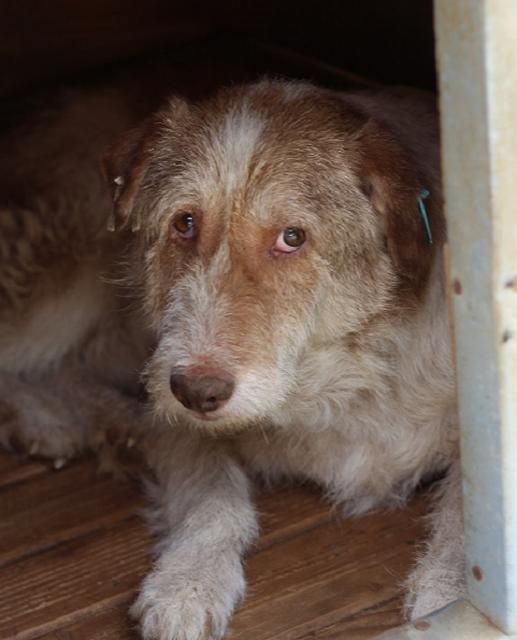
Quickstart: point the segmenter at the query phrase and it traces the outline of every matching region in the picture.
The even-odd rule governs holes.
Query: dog
[[[159,556],[131,608],[145,639],[190,640],[221,638],[246,587],[241,559],[258,534],[258,522],[252,499],[253,480],[312,479],[349,515],[404,502],[422,480],[442,473],[429,542],[408,583],[406,613],[415,619],[464,594],[461,499],[454,369],[451,352],[443,261],[446,233],[440,180],[438,127],[433,96],[407,89],[334,92],[304,82],[267,79],[222,90],[196,103],[176,96],[142,120],[142,109],[132,109],[133,95],[115,87],[65,93],[57,106],[10,130],[1,140],[2,188],[0,291],[3,301],[0,322],[0,439],[6,448],[16,444],[62,462],[89,447],[98,449],[106,431],[114,429],[121,440],[135,434],[157,481],[152,487],[153,525],[160,534]],[[149,398],[147,405],[134,400],[143,378]]]

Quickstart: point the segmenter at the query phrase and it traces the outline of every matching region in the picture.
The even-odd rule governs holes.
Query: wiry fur
[[[0,236],[0,294],[7,300],[0,321],[2,442],[17,438],[51,456],[66,457],[95,442],[90,425],[100,417],[90,408],[101,405],[102,423],[137,430],[157,483],[153,491],[155,527],[163,537],[155,566],[131,611],[140,619],[143,637],[176,640],[220,638],[244,589],[241,557],[257,535],[257,518],[252,504],[250,478],[311,478],[350,514],[405,500],[424,476],[446,470],[458,457],[453,373],[442,267],[444,231],[438,164],[438,138],[432,98],[410,91],[340,94],[319,90],[307,84],[265,81],[221,92],[197,105],[175,98],[117,145],[112,143],[120,129],[138,124],[128,96],[118,93],[80,95],[24,131],[15,131],[2,143],[14,168]],[[462,589],[459,483],[451,475],[433,518],[433,538],[409,585],[408,612],[418,616],[456,596]],[[228,403],[205,416],[186,409],[170,391],[171,369],[199,374],[223,372],[236,382]],[[308,239],[296,253],[280,256],[272,248],[285,227],[302,227]],[[151,425],[127,391],[134,391],[142,370],[155,414]],[[429,246],[418,214],[417,197],[424,186],[432,192],[428,204],[435,242]],[[112,208],[96,167],[96,155],[111,144],[103,164],[114,198],[113,236],[105,232]],[[192,213],[200,231],[194,241],[179,237],[172,224],[185,210]],[[76,421],[76,435],[68,445],[63,425]],[[112,283],[122,281],[125,295]]]

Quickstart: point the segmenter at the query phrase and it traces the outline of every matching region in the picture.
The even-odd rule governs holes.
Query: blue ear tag
[[[424,226],[428,244],[433,244],[432,234],[430,225],[424,201],[430,194],[427,189],[422,189],[417,197],[417,201],[420,215]]]

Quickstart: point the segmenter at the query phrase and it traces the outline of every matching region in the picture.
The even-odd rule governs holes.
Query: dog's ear
[[[149,137],[152,129],[152,121],[145,121],[141,126],[128,132],[106,150],[101,159],[101,166],[113,199],[113,209],[111,217],[108,223],[108,230],[115,231],[122,229],[131,221],[131,229],[136,232],[141,225],[137,216],[132,216],[135,198],[146,171],[149,157],[150,145]]]
[[[137,196],[146,174],[152,155],[156,150],[159,139],[168,132],[172,131],[179,118],[180,113],[189,111],[187,103],[182,98],[172,97],[166,106],[153,115],[144,120],[141,125],[125,134],[107,149],[101,159],[101,167],[110,189],[113,201],[113,208],[112,215],[108,223],[108,228],[114,232],[125,227],[130,223],[131,231],[137,231],[140,227],[140,217],[135,205]]]
[[[404,280],[416,286],[426,281],[433,258],[435,247],[443,243],[445,234],[440,195],[431,192],[423,205],[422,196],[426,196],[432,185],[425,184],[409,154],[388,129],[373,120],[369,120],[359,131],[359,178],[362,191],[371,201],[373,207],[382,218],[385,231],[387,250],[397,271]],[[429,223],[428,228],[422,216],[422,204]]]

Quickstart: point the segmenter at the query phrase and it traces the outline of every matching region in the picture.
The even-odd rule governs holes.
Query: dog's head
[[[136,284],[143,291],[143,304],[159,342],[148,368],[148,384],[158,411],[215,429],[245,425],[270,416],[289,398],[303,354],[319,345],[338,342],[398,307],[418,301],[427,280],[433,254],[419,216],[417,198],[424,185],[408,153],[391,131],[343,96],[298,83],[266,82],[225,90],[203,103],[190,104],[175,98],[163,110],[107,153],[103,167],[114,190],[114,226],[139,228],[130,265]]]

